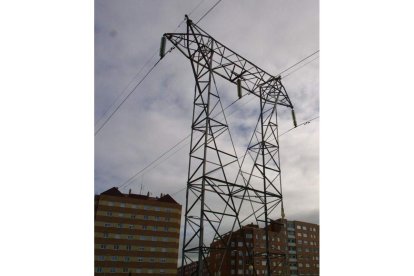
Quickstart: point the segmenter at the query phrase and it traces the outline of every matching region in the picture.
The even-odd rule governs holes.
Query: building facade
[[[268,241],[270,256],[270,264],[271,275],[319,275],[319,225],[298,221],[276,220],[270,225]],[[209,259],[209,268],[213,275],[267,275],[266,240],[265,229],[260,228],[256,225],[250,224],[232,233],[225,235],[223,241],[217,241],[212,243]],[[230,250],[225,250],[228,241],[230,245]]]
[[[95,275],[176,275],[178,254],[181,213],[181,205],[168,195],[161,195],[160,198],[134,194],[122,194],[116,187],[95,196]]]
[[[319,225],[298,221],[287,221],[288,256],[290,275],[319,275]]]

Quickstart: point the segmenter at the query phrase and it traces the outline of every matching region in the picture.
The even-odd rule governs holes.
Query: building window
[[[119,215],[118,213],[119,217],[123,217],[123,213],[119,213]]]
[[[163,237],[162,239],[164,242],[168,242],[168,238],[167,237]]]
[[[165,217],[165,221],[170,221],[170,218],[169,217]]]
[[[167,252],[167,249],[166,248],[162,248],[162,252]]]
[[[142,228],[143,230],[147,230],[147,226],[145,225],[143,225]]]
[[[98,260],[100,261],[104,261],[105,260],[105,256],[98,256]]]
[[[128,239],[131,240],[133,239],[133,236],[132,235],[128,235]]]
[[[158,231],[158,227],[157,226],[153,226],[153,231]]]
[[[123,272],[126,273],[124,272],[128,272],[128,268],[123,268]]]
[[[144,206],[144,210],[150,210],[150,207],[146,205]]]
[[[239,247],[242,247],[243,246],[243,242],[239,241],[238,244]]]
[[[308,268],[310,267],[310,266],[307,262],[305,266]]]
[[[164,231],[168,232],[169,228],[168,227],[164,227]]]
[[[130,224],[129,227],[129,229],[133,229],[134,227],[134,225]]]
[[[125,256],[124,259],[125,262],[129,262],[130,261],[130,257],[129,256]]]
[[[111,259],[113,261],[117,261],[118,260],[118,256],[112,256]]]
[[[112,202],[108,202],[109,207],[110,206],[113,206],[115,204]]]
[[[160,217],[158,216],[156,216],[155,219],[156,221],[160,221]]]
[[[100,247],[102,249],[106,249],[106,244],[101,244]]]
[[[153,246],[150,250],[151,252],[155,252],[155,248]]]
[[[133,204],[135,205],[132,205],[132,208],[137,209],[137,205]]]
[[[96,272],[103,272],[103,271],[102,267],[97,267]]]
[[[139,249],[140,251],[144,251],[146,249],[144,247],[140,247]]]
[[[246,238],[248,239],[252,239],[252,234],[250,233],[246,233]]]
[[[161,263],[165,263],[166,262],[166,258],[161,258],[160,261]]]
[[[148,274],[152,274],[153,272],[152,268],[151,270],[150,268],[148,271]]]
[[[136,273],[139,274],[142,272],[141,269],[136,269]]]
[[[115,239],[120,239],[120,235],[118,234],[116,234],[115,237]]]
[[[120,203],[120,207],[125,207],[125,203]]]
[[[156,211],[160,211],[160,207],[156,207],[155,209]]]
[[[164,274],[165,272],[165,270],[164,269],[160,269],[160,274]]]
[[[106,224],[105,222],[104,227],[111,227],[111,224],[107,223]]]
[[[109,212],[108,210],[107,215],[108,216],[112,216],[112,212]]]
[[[304,229],[302,230],[307,230],[306,226],[301,227]]]
[[[155,259],[154,258],[150,258],[150,262],[153,262],[151,263],[155,262]]]
[[[124,225],[119,223],[118,226],[118,228],[122,228],[123,226]]]
[[[297,225],[297,229],[301,229],[301,226],[299,225]]]
[[[103,237],[106,238],[110,237],[109,236],[109,234],[107,233],[103,233]]]
[[[110,268],[110,272],[113,273],[117,272],[116,271],[116,269],[114,268]]]
[[[153,236],[152,237],[152,241],[157,241],[157,237]]]
[[[307,237],[307,234],[305,233],[304,232],[303,237]]]
[[[144,220],[148,220],[150,218],[146,215],[144,215]]]
[[[131,251],[131,245],[126,245],[126,250]]]
[[[145,260],[141,257],[138,257],[138,262],[143,262]]]
[[[114,247],[115,250],[119,250],[119,245],[115,244]]]

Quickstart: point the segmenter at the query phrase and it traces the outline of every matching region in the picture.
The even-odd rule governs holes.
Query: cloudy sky
[[[99,193],[114,186],[119,187],[123,185],[121,192],[150,193],[154,196],[169,192],[180,204],[185,205],[185,184],[187,180],[189,140],[182,141],[190,132],[193,99],[194,79],[189,61],[178,51],[174,51],[165,57],[127,99],[95,136],[95,193]],[[184,14],[188,14],[195,22],[215,4],[217,0],[184,1],[157,1],[131,0],[123,1],[95,0],[95,131],[97,131],[158,59],[159,40],[165,32],[185,32]],[[319,49],[319,1],[236,1],[224,0],[219,3],[198,25],[219,41],[271,74],[276,75]],[[285,210],[287,218],[319,223],[319,118],[280,137],[281,163]],[[294,105],[298,124],[319,116],[319,60],[317,54],[306,61],[317,58],[303,67],[304,62],[281,75],[286,76],[282,81]],[[257,115],[252,112],[258,105],[253,96],[246,96],[226,111],[231,131],[234,136],[238,155],[243,154],[243,146],[250,137]],[[236,88],[217,78],[219,91],[225,107],[236,99]],[[279,134],[293,128],[289,111],[281,108]],[[170,152],[166,152],[180,141],[179,145]],[[148,167],[128,182],[129,178]],[[151,165],[150,164],[164,153],[167,153]]]

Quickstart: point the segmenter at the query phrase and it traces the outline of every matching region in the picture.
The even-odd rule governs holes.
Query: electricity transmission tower
[[[245,249],[251,260],[260,256],[266,263],[267,275],[272,275],[271,260],[277,257],[284,259],[285,253],[269,248],[269,233],[270,224],[277,216],[276,211],[278,206],[282,207],[280,216],[284,217],[279,150],[277,110],[278,106],[290,108],[294,119],[293,106],[279,76],[273,76],[219,42],[195,24],[186,15],[187,29],[186,33],[165,33],[161,45],[161,58],[165,47],[166,38],[183,54],[189,59],[195,79],[192,125],[185,212],[184,235],[182,253],[182,268],[187,264],[198,261],[197,275],[216,275],[217,270],[212,269],[210,254],[213,250],[222,250],[222,258],[231,251],[229,235],[235,230],[250,222],[265,228],[266,238],[266,247],[261,253]],[[258,97],[259,118],[243,159],[237,157],[216,84],[215,75],[237,85],[239,97],[242,97],[242,89]],[[209,247],[213,241],[218,247],[213,248]],[[256,270],[252,261],[254,275]]]

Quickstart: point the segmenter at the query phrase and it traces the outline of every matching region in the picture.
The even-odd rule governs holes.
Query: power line
[[[190,134],[183,138],[176,144],[158,157],[148,165],[139,171],[127,180],[120,185],[119,188],[127,187],[133,179],[163,157],[170,152],[180,144],[191,136],[191,134]],[[310,57],[316,53],[320,51],[319,50],[311,54],[295,64],[294,66],[291,66],[287,69],[278,74],[285,72],[290,68],[292,68]],[[221,112],[216,115],[216,117],[223,113],[226,110],[241,99],[242,98],[238,99],[237,99],[231,103],[226,107]],[[158,166],[163,162],[167,160],[173,155],[185,147],[181,147],[180,149],[175,152],[170,156],[162,161],[154,167],[149,170],[151,170]],[[254,99],[252,98],[247,102],[242,105],[244,105],[252,101]],[[236,110],[231,113],[227,116],[229,117],[234,114]],[[299,69],[303,67],[307,64],[313,61],[312,59],[311,61],[307,63],[301,67]],[[252,94],[246,94],[241,97],[247,96]],[[289,75],[296,71],[298,70],[293,70]],[[288,132],[295,128],[293,128],[286,131]],[[286,133],[282,133],[279,137],[283,135]],[[315,119],[316,118],[309,120],[309,122]]]
[[[144,76],[138,83],[128,94],[124,99],[115,109],[104,122],[95,133],[95,137],[99,132],[106,124],[122,105],[126,100],[136,89],[145,79],[157,65],[161,60],[163,58],[159,58],[159,59],[153,66]],[[96,121],[95,126],[96,128],[97,123],[102,120],[102,119],[107,113],[115,104],[124,93],[133,81],[141,72],[155,56],[157,54],[157,50],[153,55],[143,66],[138,72],[131,80],[126,87],[119,95],[106,111],[104,113],[101,117],[101,118]],[[191,15],[204,1],[205,0],[201,0],[197,6],[190,11],[189,15]],[[215,7],[218,3],[217,3],[208,11],[207,11],[199,21]],[[172,47],[166,52],[164,56],[171,52],[175,47]],[[174,31],[176,31],[181,25],[185,20],[185,18],[176,28]],[[217,1],[220,2],[221,0]]]
[[[297,68],[288,74],[284,76],[282,76],[282,79],[284,79],[293,73],[299,70],[310,63],[319,58],[319,56],[315,58],[304,64],[300,67]]]
[[[197,24],[209,13],[223,0],[218,0],[203,16],[195,23]]]
[[[289,70],[302,62],[307,59],[319,52],[319,50],[318,50],[313,53],[304,58],[288,68],[278,74],[279,75],[280,75],[285,72]]]
[[[95,127],[97,126],[98,122],[102,120],[102,119],[115,104],[121,97],[134,80],[134,79],[138,77],[138,76],[142,71],[156,55],[157,53],[156,51],[151,58],[147,60],[147,61],[135,75],[121,93],[120,93],[109,107],[100,118],[95,123]]]
[[[152,71],[157,65],[161,60],[161,57],[150,69],[138,83],[128,94],[116,108],[104,122],[99,129],[95,132],[95,137],[99,132],[119,109],[123,104],[135,90],[145,79]]]
[[[128,183],[142,172],[144,171],[153,164],[167,154],[184,141],[189,137],[191,136],[189,135],[182,139],[172,147],[157,158],[148,165],[139,171],[131,177],[126,181],[119,186],[119,189],[124,188],[122,187],[127,186]]]
[[[295,129],[300,126],[309,124],[312,121],[319,118],[319,116],[318,116],[316,117],[315,117],[306,121],[302,122],[302,123],[297,125],[297,127],[292,128],[284,132],[280,135],[278,136],[280,137],[294,129]],[[184,186],[184,187],[177,191],[171,194],[171,196],[175,195],[181,192],[186,189],[186,186]],[[240,159],[244,157],[244,155],[239,157],[237,158]]]

